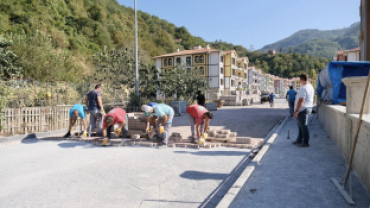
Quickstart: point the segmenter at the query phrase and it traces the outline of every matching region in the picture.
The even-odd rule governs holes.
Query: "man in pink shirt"
[[[205,107],[199,105],[193,104],[195,105],[191,105],[186,108],[186,114],[191,126],[192,137],[193,143],[198,143],[197,139],[198,138],[199,139],[203,137],[203,132],[205,132],[209,125],[209,121],[213,118],[213,114],[206,109]],[[197,134],[197,138],[196,138],[195,137],[195,133]],[[196,129],[194,129],[194,126],[196,126]]]
[[[119,128],[116,130],[118,134],[122,137],[122,141],[123,143],[126,138],[128,133],[128,120],[127,115],[125,110],[121,108],[114,108],[108,112],[105,116],[103,122],[103,137],[104,137],[102,145],[107,145],[111,137],[111,133],[114,129],[114,125],[118,124]]]

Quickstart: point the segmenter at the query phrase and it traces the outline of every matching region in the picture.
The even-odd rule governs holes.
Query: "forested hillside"
[[[264,51],[264,50],[273,49],[278,52],[281,50],[284,52],[297,52],[306,54],[318,57],[323,57],[332,58],[336,50],[346,50],[355,48],[359,46],[359,39],[360,23],[354,23],[350,27],[336,30],[327,30],[323,31],[310,29],[306,30],[302,30],[295,33],[289,37],[275,43],[264,46],[261,50]]]
[[[0,68],[2,75],[2,80],[6,78],[4,71],[9,70],[14,74],[20,73],[27,77],[40,81],[60,80],[73,81],[78,81],[88,76],[96,76],[94,60],[98,52],[117,49],[125,49],[129,55],[133,56],[134,42],[134,9],[120,5],[114,0],[0,0],[0,35],[7,39],[0,38],[0,56],[11,52],[16,55],[8,60],[15,64],[0,63]],[[144,12],[138,11],[139,41],[140,62],[141,66],[154,66],[150,57],[166,53],[174,52],[177,48],[184,49],[190,49],[195,45],[205,45],[210,43],[213,48],[224,50],[235,49],[240,56],[251,56],[250,60],[258,65],[258,58],[262,67],[273,74],[285,74],[289,76],[294,72],[288,63],[300,62],[298,55],[278,55],[285,57],[282,62],[286,61],[286,69],[284,63],[274,64],[269,60],[274,58],[258,52],[250,52],[242,46],[221,41],[207,42],[202,38],[191,35],[185,27],[178,27],[173,24]],[[318,71],[322,65],[318,64],[307,65]],[[317,58],[305,57],[314,63],[319,62]],[[298,69],[307,69],[306,65]],[[269,64],[268,69],[263,60]],[[133,57],[128,60],[132,62]],[[15,66],[11,70],[10,66]]]

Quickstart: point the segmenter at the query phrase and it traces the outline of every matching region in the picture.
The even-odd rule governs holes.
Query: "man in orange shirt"
[[[111,133],[114,129],[113,130],[115,124],[119,124],[119,128],[115,130],[122,138],[122,143],[124,142],[127,136],[128,132],[128,120],[127,115],[125,110],[121,108],[114,108],[108,112],[104,118],[103,123],[103,137],[104,137],[102,145],[107,145],[111,137]]]
[[[195,105],[191,105],[186,108],[186,114],[191,126],[191,128],[193,143],[198,143],[197,139],[195,137],[195,133],[197,134],[197,138],[199,139],[203,137],[203,133],[205,132],[209,125],[209,121],[213,118],[213,114],[206,109],[205,107],[199,105],[193,104]],[[196,129],[194,129],[194,126],[196,126]]]

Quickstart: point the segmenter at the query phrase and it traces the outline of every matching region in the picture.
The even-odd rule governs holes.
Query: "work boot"
[[[194,144],[198,144],[198,139],[194,138],[192,138],[192,143]]]
[[[107,146],[111,143],[109,143],[109,139],[105,138],[104,137],[102,144],[103,146]]]
[[[296,146],[300,147],[309,147],[309,144],[304,143],[302,143]]]
[[[69,138],[71,135],[70,131],[66,133],[63,137],[64,138]]]
[[[167,144],[165,143],[160,143],[158,147],[158,149],[166,149],[167,148]]]
[[[297,141],[292,142],[293,145],[300,145],[301,143]]]

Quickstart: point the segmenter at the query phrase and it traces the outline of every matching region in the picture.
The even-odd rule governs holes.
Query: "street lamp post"
[[[138,42],[137,25],[137,0],[135,0],[135,93],[138,97],[139,95],[139,80],[138,63]]]

